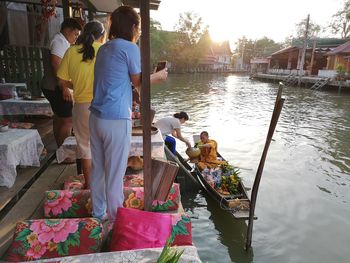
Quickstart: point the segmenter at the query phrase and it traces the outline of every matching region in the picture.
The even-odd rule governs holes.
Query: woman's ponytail
[[[98,21],[93,21],[89,22],[84,26],[82,34],[79,36],[76,43],[83,46],[78,52],[83,54],[83,58],[82,61],[86,62],[86,61],[94,59],[95,55],[95,51],[93,46],[93,42],[101,37],[105,32],[104,28],[102,23]]]
[[[182,111],[183,112],[176,113],[172,116],[179,119],[185,119],[186,121],[189,120],[189,117],[187,113]]]

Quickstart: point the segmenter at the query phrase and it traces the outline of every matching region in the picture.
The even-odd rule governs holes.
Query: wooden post
[[[70,4],[70,1],[68,0],[62,0],[63,16],[64,19],[67,18],[71,17],[72,15]]]
[[[89,8],[88,13],[88,21],[93,21],[94,19],[94,15],[95,13],[91,10]]]
[[[152,201],[152,196],[155,196],[152,192],[152,171],[151,146],[151,131],[150,108],[150,38],[149,34],[150,30],[150,5],[149,0],[140,1],[141,25],[141,29],[142,33],[141,38],[141,57],[142,67],[141,65],[142,73],[141,104],[141,113],[143,121],[143,153],[144,169],[143,167],[144,175],[144,206],[146,211],[151,211]]]
[[[268,151],[274,132],[276,126],[279,118],[280,113],[282,109],[284,101],[281,97],[282,93],[282,84],[280,81],[278,92],[276,98],[275,104],[271,120],[267,136],[264,149],[260,161],[252,189],[250,206],[248,226],[247,232],[246,247],[246,251],[251,247],[252,237],[253,224],[254,220],[255,206],[257,198],[258,190],[263,170]]]
[[[313,42],[313,46],[311,59],[310,66],[310,75],[312,75],[312,71],[314,60],[315,55],[316,43],[316,38]]]
[[[307,45],[307,41],[309,26],[309,22],[310,16],[308,13],[306,24],[306,28],[304,33],[304,37],[303,48],[300,62],[299,67],[299,73],[298,84],[300,87],[301,81],[301,79],[304,73],[304,69],[305,57]]]

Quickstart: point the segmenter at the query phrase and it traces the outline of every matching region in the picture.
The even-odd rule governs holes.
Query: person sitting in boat
[[[214,168],[220,165],[221,164],[227,164],[227,162],[225,161],[221,161],[217,159],[217,142],[214,140],[209,139],[209,135],[207,131],[202,131],[200,135],[200,141],[196,145],[200,150],[201,152],[199,158],[199,163],[198,161],[197,166],[201,171],[207,168]]]
[[[159,120],[155,123],[155,125],[161,132],[165,142],[165,144],[171,151],[174,155],[176,152],[176,142],[175,138],[179,139],[180,140],[185,143],[188,148],[192,147],[191,146],[190,142],[182,136],[181,131],[181,124],[183,124],[190,119],[186,112],[179,112],[170,117],[165,117]],[[173,136],[168,136],[170,134]]]

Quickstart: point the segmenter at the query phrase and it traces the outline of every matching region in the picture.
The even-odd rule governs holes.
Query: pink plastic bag
[[[172,228],[172,216],[169,214],[165,214],[153,212],[140,211],[140,210],[124,208],[118,208],[117,216],[114,227],[110,249],[112,251],[119,251],[136,249],[151,248],[163,247],[171,234]]]

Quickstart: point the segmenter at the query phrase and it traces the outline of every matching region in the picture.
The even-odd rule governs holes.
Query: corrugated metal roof
[[[350,53],[350,41],[348,42],[347,42],[341,45],[326,53],[326,55],[333,55],[341,53]]]
[[[299,47],[294,46],[290,46],[288,47],[287,47],[275,52],[272,54],[271,55],[271,56],[284,53],[289,52],[296,50],[300,49],[299,48]]]

